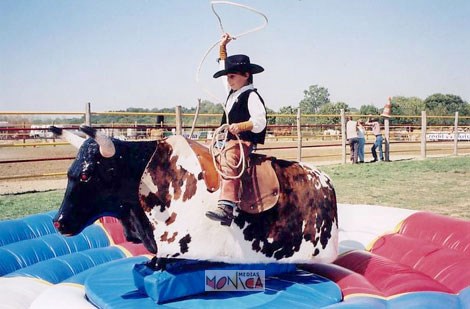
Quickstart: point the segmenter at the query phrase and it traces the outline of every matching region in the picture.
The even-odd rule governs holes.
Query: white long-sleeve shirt
[[[250,115],[250,120],[253,124],[253,128],[251,131],[254,133],[260,133],[265,129],[266,125],[266,112],[265,108],[258,95],[254,94],[250,94],[248,100],[248,108]],[[246,91],[254,88],[253,84],[250,84],[243,87],[238,90],[231,93],[226,102],[225,106],[225,110],[228,120],[228,116],[234,104],[237,100],[240,94]],[[227,81],[227,77],[222,78],[227,95],[229,94],[231,89]],[[221,70],[225,68],[225,61],[223,59],[219,62]]]

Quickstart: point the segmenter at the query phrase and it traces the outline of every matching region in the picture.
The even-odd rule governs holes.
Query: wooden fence
[[[346,117],[351,116],[355,118],[366,118],[372,115],[362,115],[348,114],[341,110],[341,115],[300,115],[300,109],[296,115],[268,115],[268,117],[279,119],[283,118],[291,120],[289,124],[268,124],[267,142],[265,146],[260,146],[258,152],[269,154],[274,151],[278,152],[284,150],[289,153],[285,158],[300,161],[319,161],[329,157],[335,159],[327,160],[345,164],[347,160],[348,150],[345,132]],[[0,112],[0,115],[23,116],[53,115],[74,116],[82,116],[85,120],[85,124],[98,127],[109,135],[120,138],[154,138],[153,129],[165,135],[180,134],[202,141],[210,138],[210,134],[216,126],[207,124],[204,119],[220,119],[221,115],[217,114],[183,114],[180,107],[175,107],[175,113],[91,112],[91,105],[87,104],[84,112]],[[448,155],[470,154],[470,127],[460,124],[458,113],[444,118],[454,117],[454,123],[453,127],[440,125],[431,126],[427,123],[429,118],[439,118],[439,116],[428,116],[424,110],[420,116],[398,116],[402,118],[407,117],[421,120],[421,125],[392,126],[393,116],[383,118],[384,145],[385,160],[389,162],[391,152],[396,156],[403,155],[408,151],[416,152],[419,144],[419,154],[410,156],[426,158],[430,151],[436,152],[441,150]],[[0,134],[4,141],[0,143],[0,150],[5,147],[31,147],[58,146],[66,144],[61,141],[57,141],[51,136],[31,137],[31,130],[46,132],[46,128],[28,127],[25,123],[19,124],[0,123]],[[160,123],[144,124],[136,122],[127,124],[116,123],[104,124],[92,124],[93,115],[112,115],[151,116],[161,120],[165,117],[174,117],[175,123]],[[54,160],[70,160],[74,157],[20,159],[0,157],[0,168],[8,164]],[[56,176],[61,173],[44,173],[39,175],[22,175],[0,176],[0,180],[39,177]],[[312,119],[320,119],[325,117],[341,119],[338,123],[328,124],[313,123]],[[76,130],[79,125],[61,124],[66,129]],[[374,138],[371,132],[367,132],[366,139],[370,145]],[[190,125],[185,124],[189,118],[193,118]],[[459,117],[468,123],[469,117]],[[12,132],[17,132],[16,138],[8,138],[13,136]],[[414,147],[400,147],[408,144]],[[433,146],[437,145],[442,145],[442,149]],[[329,148],[333,151],[320,151]],[[18,131],[23,135],[18,138]],[[311,149],[316,149],[313,155]]]

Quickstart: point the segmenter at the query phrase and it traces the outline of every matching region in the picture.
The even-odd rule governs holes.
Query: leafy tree
[[[359,114],[364,115],[380,115],[379,110],[376,106],[372,105],[363,105],[360,107]]]
[[[429,115],[442,116],[455,114],[455,112],[459,112],[460,116],[470,115],[470,108],[467,102],[463,101],[461,97],[456,95],[436,93],[428,97],[424,101],[424,103]],[[442,120],[436,119],[431,119],[429,123],[436,124],[441,124],[452,125],[454,120],[446,119]]]
[[[297,108],[291,106],[287,106],[285,107],[281,107],[279,111],[280,114],[297,114]]]
[[[285,107],[281,107],[279,111],[279,114],[284,114],[293,115],[293,117],[277,117],[275,124],[287,124],[291,125],[296,123],[297,108],[295,108],[291,106],[287,106]]]
[[[349,112],[351,113],[358,114],[359,113],[359,109],[358,109],[354,107],[349,107]]]
[[[204,100],[202,101],[201,101],[199,113],[214,114],[220,114],[224,112],[223,106],[220,104],[215,104],[209,101],[205,100]]]
[[[449,119],[435,118],[432,117],[435,116],[449,116],[448,114],[445,106],[441,104],[435,106],[432,110],[427,111],[428,120],[427,121],[429,125],[452,125],[453,121],[453,120]]]
[[[275,111],[267,107],[266,106],[267,119],[267,123],[268,125],[272,125],[276,124],[276,119],[277,117],[275,116],[271,116],[276,113],[275,112]]]
[[[425,110],[425,105],[422,99],[421,99],[417,97],[408,97],[398,96],[392,98],[392,115],[395,115],[393,108],[394,107],[399,107],[397,111],[401,112],[398,114],[397,112],[397,115],[405,115],[410,116],[414,115],[418,116],[421,115],[421,111]]]
[[[421,120],[418,118],[413,118],[397,117],[398,115],[411,116],[420,116],[422,111],[425,110],[425,105],[422,99],[415,97],[408,97],[398,96],[392,98],[392,113],[395,124],[408,124],[419,125]]]
[[[322,87],[317,85],[311,85],[308,90],[304,90],[304,98],[300,101],[299,105],[303,114],[314,114],[319,111],[321,106],[325,104],[330,102],[329,97],[330,95],[327,88]]]
[[[4,121],[8,123],[9,125],[14,124],[16,125],[21,124],[29,125],[31,123],[31,119],[29,119],[25,117],[17,115],[13,116],[0,116],[0,121]]]
[[[340,123],[341,120],[339,114],[340,115],[342,108],[345,112],[349,112],[350,110],[349,106],[346,103],[342,102],[333,103],[329,102],[321,106],[319,111],[318,114],[325,115],[339,115],[337,116],[335,117],[331,116],[327,117],[322,117],[319,119],[319,123],[324,124],[336,124]]]
[[[272,109],[271,109],[268,107],[266,107],[266,113],[269,114],[275,114],[276,112]]]
[[[460,96],[449,94],[442,94],[438,93],[427,97],[424,101],[425,106],[428,111],[435,110],[439,107],[444,107],[444,109],[440,108],[439,110],[444,110],[448,114],[454,114],[455,112],[464,113],[468,111],[467,107],[468,105]]]
[[[126,111],[129,112],[149,112],[149,110],[144,108],[142,108],[130,107],[129,109],[128,107]]]

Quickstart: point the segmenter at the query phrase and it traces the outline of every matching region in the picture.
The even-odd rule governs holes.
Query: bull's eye
[[[83,173],[80,175],[80,181],[83,182],[87,182],[91,179],[90,178],[87,174]]]

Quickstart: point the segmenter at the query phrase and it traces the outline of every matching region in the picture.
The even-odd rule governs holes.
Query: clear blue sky
[[[220,38],[221,30],[208,0],[166,0],[0,0],[0,111],[82,111],[86,102],[91,102],[93,111],[119,110],[130,107],[159,108],[180,105],[187,107],[195,106],[198,98],[214,100],[205,93],[203,87],[223,99],[221,82],[210,77],[217,69],[217,51],[213,50],[201,67],[200,83],[195,82],[197,69],[207,49]],[[415,96],[423,99],[434,93],[448,93],[460,96],[470,102],[470,1],[466,0],[343,0],[251,0],[237,1],[255,8],[267,15],[270,23],[263,30],[240,38],[229,45],[229,53],[247,53],[252,61],[265,67],[265,72],[255,76],[255,83],[270,108],[276,111],[283,106],[296,106],[303,97],[303,91],[315,84],[328,88],[332,102],[342,101],[355,108],[368,103],[382,108],[389,96]],[[226,31],[237,34],[262,24],[261,17],[247,10],[227,5],[217,5]]]

